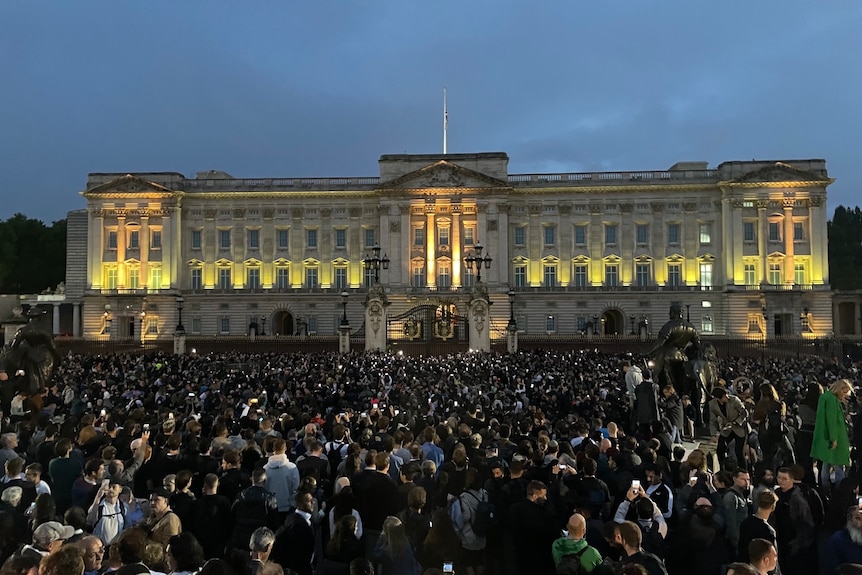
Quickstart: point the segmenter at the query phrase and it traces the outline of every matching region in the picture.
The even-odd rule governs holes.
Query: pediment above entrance
[[[797,168],[789,164],[782,162],[775,162],[775,163],[747,173],[729,182],[742,184],[753,183],[804,182],[815,182],[830,183],[830,179],[821,175],[805,170]]]
[[[506,187],[507,183],[498,179],[445,160],[441,160],[423,168],[408,173],[383,185],[384,188],[416,189],[439,188],[445,189],[458,188],[477,188]]]
[[[86,197],[91,195],[134,194],[173,194],[174,191],[166,187],[133,174],[127,174],[89,189],[82,193]]]

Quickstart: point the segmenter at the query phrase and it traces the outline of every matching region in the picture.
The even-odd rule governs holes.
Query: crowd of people
[[[0,575],[254,574],[507,575],[588,573],[741,575],[862,573],[862,502],[855,446],[862,431],[862,393],[857,400],[858,365],[842,358],[720,359],[717,368],[720,379],[701,404],[654,380],[643,358],[586,351],[531,351],[514,354],[467,353],[436,358],[368,353],[66,356],[56,368],[51,386],[35,399],[22,393],[3,406],[0,440]],[[0,372],[3,386],[24,374]]]

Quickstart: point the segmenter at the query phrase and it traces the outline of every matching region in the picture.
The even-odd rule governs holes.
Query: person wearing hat
[[[154,490],[150,496],[150,502],[152,514],[144,523],[144,525],[153,540],[163,545],[167,545],[172,537],[178,534],[182,531],[182,526],[179,517],[171,510],[169,501],[172,494],[166,489],[161,487]]]
[[[20,554],[25,555],[44,557],[57,550],[62,546],[64,542],[72,537],[75,531],[73,527],[54,521],[50,521],[40,524],[33,533],[32,544],[23,546]]]

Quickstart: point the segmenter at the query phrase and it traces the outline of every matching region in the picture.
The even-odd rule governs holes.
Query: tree
[[[862,210],[858,206],[852,209],[838,206],[834,213],[833,219],[827,223],[830,278],[831,286],[835,289],[847,290],[862,289],[862,231]]]
[[[66,239],[66,220],[54,221],[51,226],[46,226],[41,220],[31,219],[20,213],[0,223],[0,293],[13,294],[39,293],[48,288],[53,288],[65,278]]]

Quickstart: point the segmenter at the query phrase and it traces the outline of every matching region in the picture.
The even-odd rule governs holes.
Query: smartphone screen
[[[454,573],[454,569],[453,562],[449,561],[445,561],[443,564],[443,568],[442,570],[444,574],[452,574]]]

